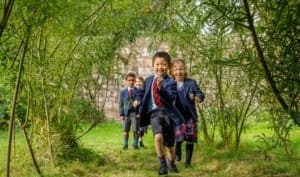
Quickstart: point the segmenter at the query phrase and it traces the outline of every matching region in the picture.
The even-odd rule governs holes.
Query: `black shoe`
[[[133,148],[135,149],[139,149],[138,145],[134,145]]]
[[[123,147],[123,151],[124,150],[128,149],[128,145],[124,145]]]
[[[168,174],[168,169],[167,165],[161,165],[159,169],[159,170],[158,174],[161,175]]]
[[[176,166],[175,164],[171,164],[169,167],[169,172],[172,173],[179,173],[179,171]]]
[[[142,146],[144,148],[145,147],[142,141],[139,143],[141,148]]]

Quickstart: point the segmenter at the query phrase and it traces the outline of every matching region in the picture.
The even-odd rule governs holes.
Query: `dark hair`
[[[144,78],[141,76],[138,76],[135,78],[141,81],[144,82]]]
[[[155,53],[153,57],[152,58],[152,65],[153,65],[156,58],[164,58],[167,62],[170,67],[171,65],[171,59],[170,55],[166,52],[162,51]]]
[[[129,79],[128,78],[128,77],[132,77],[136,78],[136,74],[133,72],[128,72],[125,76],[125,80]]]

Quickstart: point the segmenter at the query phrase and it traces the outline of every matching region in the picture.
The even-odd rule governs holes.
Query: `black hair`
[[[152,58],[152,65],[153,65],[156,58],[164,58],[167,62],[170,67],[171,65],[171,59],[170,55],[166,52],[162,51],[155,53],[153,57]]]
[[[144,78],[141,76],[138,76],[135,78],[141,81],[144,82]]]

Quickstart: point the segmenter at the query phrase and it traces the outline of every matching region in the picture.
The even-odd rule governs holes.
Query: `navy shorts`
[[[136,113],[132,112],[132,114],[131,112],[127,118],[126,116],[123,122],[123,131],[125,132],[129,132],[131,127],[133,132],[139,131],[139,119],[136,118]]]
[[[159,109],[161,110],[157,110],[151,113],[150,121],[152,128],[153,134],[162,134],[163,138],[163,145],[169,147],[173,147],[175,142],[175,128],[173,124],[170,120],[170,118],[168,112],[164,109]]]

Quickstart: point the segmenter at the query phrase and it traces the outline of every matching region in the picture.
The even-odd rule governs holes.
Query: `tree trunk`
[[[288,105],[281,95],[279,91],[268,67],[261,47],[257,36],[256,30],[255,30],[253,17],[250,11],[249,4],[247,0],[243,0],[247,18],[248,22],[248,28],[250,31],[256,48],[259,60],[263,68],[264,74],[267,81],[270,85],[273,92],[276,98],[280,104],[283,109],[287,112],[289,112],[289,108],[290,109]],[[300,121],[299,123],[295,116],[291,116],[296,124],[300,125]]]
[[[10,165],[11,149],[12,141],[14,130],[15,116],[15,112],[16,104],[18,96],[20,82],[22,75],[23,65],[24,61],[28,46],[28,44],[30,36],[30,27],[28,27],[28,29],[26,39],[24,46],[23,53],[20,62],[19,67],[18,74],[14,91],[13,99],[12,104],[11,114],[10,119],[9,131],[8,144],[7,161],[6,172],[6,176],[9,177],[10,175]]]
[[[14,4],[14,0],[9,0],[8,2],[4,4],[3,16],[1,21],[0,24],[0,39],[1,37],[3,32],[6,26],[10,15]]]
[[[26,131],[24,123],[23,125],[19,119],[18,122],[23,134],[26,141],[26,143],[28,147],[31,157],[33,161],[33,163],[36,169],[38,174],[40,175],[38,176],[43,176],[36,160],[31,144],[29,140],[28,135]]]
[[[51,160],[53,166],[55,166],[53,151],[52,143],[51,132],[50,123],[51,125],[50,120],[49,111],[48,109],[47,100],[46,96],[44,92],[45,92],[44,87],[43,89],[43,93],[44,103],[44,107],[46,119],[46,126],[48,133],[47,131],[48,135],[47,138],[48,142],[48,146]]]
[[[208,132],[208,130],[205,118],[203,114],[203,110],[202,112],[201,108],[199,104],[197,104],[198,111],[200,115],[199,118],[200,116],[202,131],[203,129],[204,140],[209,143],[213,142],[212,141],[212,140],[209,135]]]

